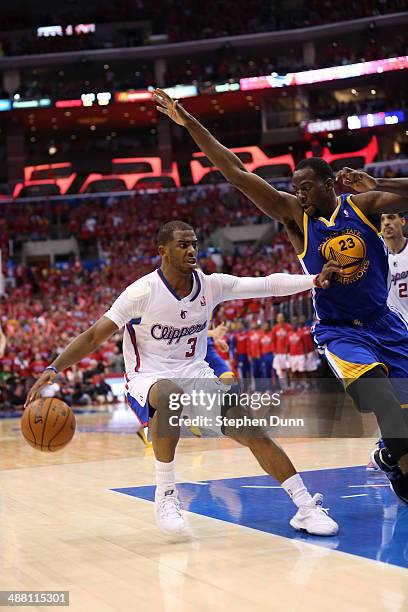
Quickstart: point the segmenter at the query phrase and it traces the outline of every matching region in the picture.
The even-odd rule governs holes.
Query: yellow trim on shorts
[[[388,373],[388,368],[384,363],[378,362],[374,362],[370,364],[360,364],[346,361],[335,355],[327,349],[327,352],[330,356],[335,362],[340,372],[343,383],[346,388],[354,381],[362,376],[367,372],[379,365]]]
[[[350,194],[347,198],[347,201],[356,213],[362,220],[365,224],[366,224],[378,235],[382,234],[381,233],[369,220],[363,212],[356,204],[352,202]]]
[[[223,373],[219,376],[219,379],[235,377],[234,373],[232,371],[228,371]]]
[[[307,251],[308,245],[308,217],[306,213],[304,211],[303,216],[303,221],[304,241],[304,246],[303,251],[299,254],[296,256],[300,259],[303,259],[305,256]]]

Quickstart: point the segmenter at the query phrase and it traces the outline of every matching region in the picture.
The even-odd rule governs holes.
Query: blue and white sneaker
[[[303,506],[300,506],[296,514],[290,521],[290,525],[296,530],[313,535],[320,536],[333,536],[337,534],[339,530],[339,526],[332,518],[328,516],[328,509],[322,507],[323,495],[317,492],[313,497],[309,503]]]
[[[387,448],[378,448],[373,451],[371,457],[372,462],[386,475],[390,482],[390,487],[398,498],[407,504],[408,504],[408,477],[403,474],[399,466],[391,456]]]
[[[174,485],[166,487],[156,487],[155,496],[155,508],[156,522],[161,532],[167,535],[173,535],[181,533],[186,530],[186,525],[183,517],[181,511],[180,503],[178,497],[177,491]]]
[[[380,468],[370,459],[369,463],[367,464],[366,469],[368,471],[380,471]],[[380,449],[385,447],[385,444],[382,438],[381,438],[377,441],[376,446]]]

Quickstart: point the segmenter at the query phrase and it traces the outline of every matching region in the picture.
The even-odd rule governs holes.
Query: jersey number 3
[[[191,350],[185,353],[185,357],[188,358],[190,358],[194,356],[196,347],[197,339],[197,337],[192,337],[194,338],[190,338],[187,343],[190,345],[191,349]]]

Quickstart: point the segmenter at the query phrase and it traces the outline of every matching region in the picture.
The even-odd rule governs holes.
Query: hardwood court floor
[[[183,490],[184,505],[195,510],[187,515],[190,527],[190,537],[170,542],[155,527],[152,502],[147,501],[150,489],[139,489],[153,484],[152,450],[144,447],[132,431],[133,417],[125,408],[77,416],[78,431],[68,447],[56,454],[43,454],[29,447],[20,436],[18,419],[0,419],[0,590],[70,590],[70,611],[117,611],[177,612],[230,610],[235,612],[264,611],[352,610],[402,612],[408,610],[408,541],[403,541],[408,518],[404,507],[391,496],[383,480],[354,485],[343,495],[342,480],[350,471],[326,469],[366,464],[374,439],[286,439],[281,441],[299,470],[315,470],[309,474],[325,475],[323,494],[336,481],[332,494],[331,512],[336,518],[336,508],[342,505],[349,514],[341,526],[343,533],[352,528],[354,520],[369,534],[372,521],[374,536],[362,538],[379,545],[372,559],[334,549],[342,539],[320,538],[317,546],[310,537],[288,530],[289,537],[268,533],[255,521],[267,509],[271,522],[287,527],[286,499],[281,492],[257,479],[263,472],[248,451],[227,440],[190,438],[180,441],[177,462],[178,481],[188,483]],[[215,517],[217,508],[223,508],[223,521]]]

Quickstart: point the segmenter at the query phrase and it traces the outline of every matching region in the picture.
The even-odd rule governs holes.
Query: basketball
[[[32,447],[44,452],[53,452],[61,450],[70,442],[74,435],[76,426],[76,422],[75,415],[67,404],[56,398],[40,398],[30,403],[24,411],[21,421],[21,430],[25,439]]]

